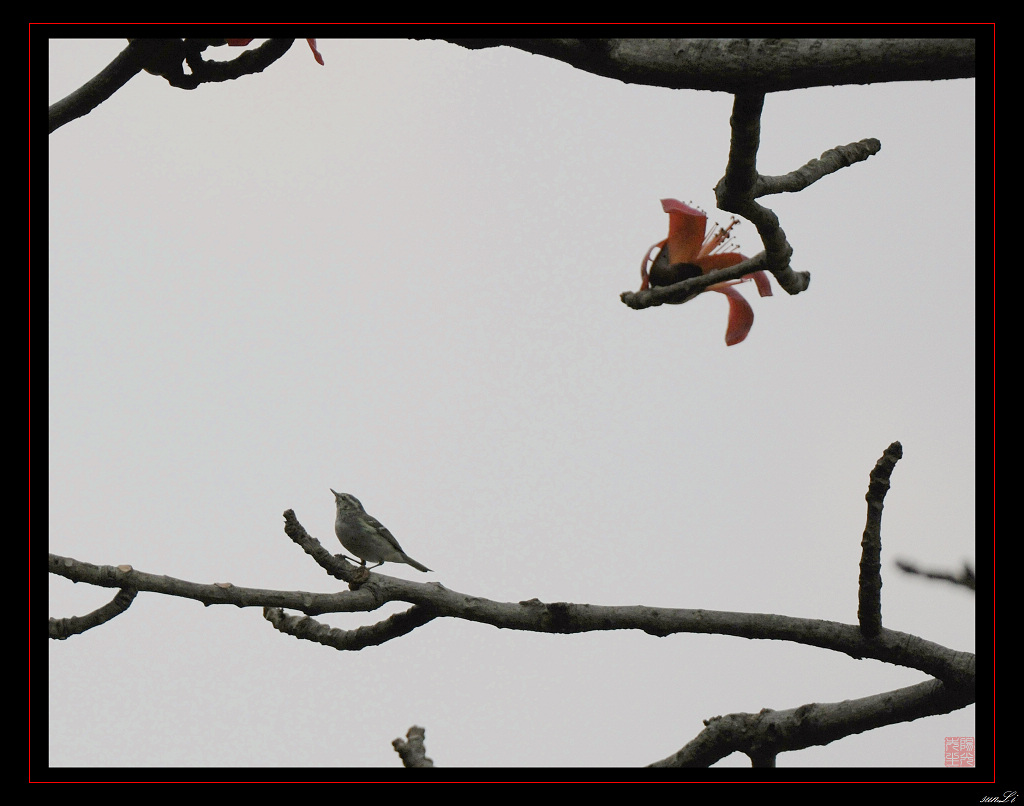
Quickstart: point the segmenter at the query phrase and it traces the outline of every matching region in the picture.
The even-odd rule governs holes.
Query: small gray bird
[[[366,513],[360,501],[350,494],[336,492],[332,489],[336,502],[336,513],[335,532],[343,547],[360,559],[364,567],[367,561],[376,562],[378,566],[385,562],[404,563],[426,573],[431,570],[406,555],[392,533],[377,520]]]

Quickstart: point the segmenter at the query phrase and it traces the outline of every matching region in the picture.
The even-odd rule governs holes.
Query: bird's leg
[[[365,566],[365,560],[359,560],[358,558],[350,557],[343,553],[335,556],[340,557],[345,560],[349,561],[353,563],[358,563]]]

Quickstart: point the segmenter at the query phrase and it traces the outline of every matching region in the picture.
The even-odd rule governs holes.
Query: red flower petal
[[[664,240],[651,247],[642,262],[641,269],[642,284],[640,290],[646,290],[649,286],[649,276],[647,268],[648,263],[651,262],[651,255],[655,249],[660,249],[665,245],[666,241]]]
[[[663,210],[670,216],[669,235],[667,241],[670,263],[697,263],[696,259],[704,240],[707,218],[705,214],[674,199],[662,199]]]
[[[730,307],[727,329],[725,340],[728,347],[737,344],[744,340],[752,327],[754,316],[751,306],[737,290],[731,286],[720,284],[710,288],[727,296]]]
[[[702,270],[704,274],[714,270],[728,268],[744,261],[746,257],[740,253],[732,252],[728,252],[704,256],[694,261]]]
[[[773,296],[770,282],[767,273],[763,271],[759,271],[746,276],[753,278],[761,297]]]
[[[318,51],[316,47],[316,39],[307,39],[307,42],[313,53],[315,59],[320,65],[324,66],[324,61],[321,55]]]

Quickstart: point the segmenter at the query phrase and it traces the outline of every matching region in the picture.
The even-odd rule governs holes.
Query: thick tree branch
[[[754,766],[766,766],[759,759],[774,759],[778,753],[825,745],[841,738],[881,727],[954,711],[974,702],[973,691],[949,686],[938,680],[931,680],[912,686],[863,698],[835,703],[814,703],[783,711],[763,710],[756,714],[740,713],[711,718],[705,721],[706,728],[694,739],[670,757],[654,763],[651,767],[707,767],[734,752],[742,752],[751,757]]]
[[[584,71],[630,83],[678,89],[713,90],[728,92],[770,92],[820,86],[975,77],[975,39],[510,39],[448,39],[444,40],[471,49],[507,46],[556,59]]]
[[[110,97],[133,77],[145,68],[146,48],[137,41],[128,45],[111,63],[92,79],[77,90],[50,106],[48,112],[48,123],[49,133],[77,118],[85,115]]]
[[[949,649],[917,637],[886,629],[868,640],[856,625],[771,614],[632,606],[603,606],[563,602],[543,603],[536,599],[515,603],[494,601],[448,589],[437,583],[416,583],[373,572],[358,589],[327,594],[251,589],[224,583],[201,585],[163,576],[105,566],[96,566],[50,554],[50,573],[105,587],[128,587],[216,604],[286,608],[309,614],[341,612],[372,612],[388,601],[402,601],[422,606],[380,623],[362,635],[339,633],[337,642],[320,640],[326,628],[316,623],[284,622],[276,612],[266,615],[279,628],[288,628],[291,633],[346,650],[376,644],[442,616],[487,624],[500,628],[547,633],[566,634],[634,628],[659,637],[682,633],[717,634],[764,640],[783,640],[843,653],[857,659],[866,657],[915,669],[959,687],[974,687],[975,655]]]
[[[453,43],[471,49],[507,46],[556,59],[585,71],[631,83],[676,88],[762,93],[807,87],[894,81],[975,77],[975,40],[966,39],[446,39]],[[108,67],[84,86],[49,108],[49,132],[94,109],[142,69],[164,77],[174,86],[190,90],[206,82],[228,80],[261,71],[288,50],[293,40],[275,38],[229,62],[206,62],[198,54],[210,44],[223,44],[223,40],[135,39]],[[183,62],[192,72],[184,73]]]
[[[721,209],[743,216],[754,224],[765,247],[765,269],[771,272],[784,290],[791,294],[799,293],[808,287],[810,276],[807,272],[793,272],[789,264],[793,251],[773,211],[754,201],[759,180],[756,163],[760,137],[760,121],[764,100],[763,93],[743,93],[736,96],[730,121],[731,131],[730,151],[725,172],[715,189],[717,202]]]

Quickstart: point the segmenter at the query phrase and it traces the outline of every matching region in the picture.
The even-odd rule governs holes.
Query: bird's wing
[[[392,545],[395,549],[404,554],[403,550],[398,542],[391,532],[382,524],[376,519],[368,514],[364,513],[365,519],[376,529],[378,533]]]

